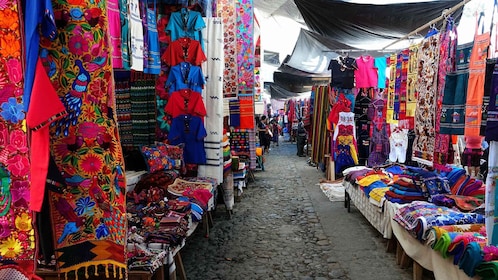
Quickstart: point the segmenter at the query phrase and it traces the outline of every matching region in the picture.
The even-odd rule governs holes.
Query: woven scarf
[[[217,16],[223,19],[224,37],[224,57],[225,65],[223,82],[224,80],[224,98],[232,99],[237,98],[238,92],[238,74],[237,57],[238,49],[237,51],[236,28],[237,13],[236,10],[236,0],[217,0]]]

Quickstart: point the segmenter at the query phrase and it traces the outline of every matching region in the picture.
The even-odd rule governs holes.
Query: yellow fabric
[[[387,175],[375,174],[371,174],[373,175],[369,175],[361,179],[356,183],[361,186],[366,187],[373,183],[373,182],[380,181],[385,181],[385,180],[389,181],[390,179]]]
[[[389,187],[384,187],[380,188],[374,188],[369,194],[370,198],[380,203],[385,194],[389,189]]]

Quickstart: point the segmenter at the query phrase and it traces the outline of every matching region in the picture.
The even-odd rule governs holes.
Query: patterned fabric
[[[328,133],[327,129],[326,124],[327,117],[329,113],[329,103],[328,86],[315,86],[312,91],[314,94],[314,101],[312,117],[313,118],[312,123],[311,140],[312,146],[311,161],[315,163],[319,163],[323,162],[324,155],[332,152],[330,148],[331,146],[331,138]]]
[[[131,113],[134,146],[146,145],[150,145],[156,140],[155,133],[155,121],[156,117],[155,114],[156,108],[155,97],[155,76],[150,74],[145,74],[141,72],[132,71],[131,75],[130,86]]]
[[[109,46],[106,1],[98,2],[86,0],[80,1],[81,5],[58,2],[54,3],[59,39],[53,42],[41,41],[42,52],[47,54],[42,61],[48,66],[49,76],[55,89],[66,107],[68,115],[55,123],[51,128],[51,153],[64,179],[63,183],[69,191],[60,193],[51,191],[50,196],[50,205],[55,244],[55,252],[58,271],[67,277],[76,278],[76,274],[87,274],[90,267],[104,269],[106,274],[120,279],[125,278],[126,270],[125,246],[126,240],[125,178],[123,157],[119,140],[115,115],[111,59]]]
[[[237,16],[235,0],[218,0],[217,5],[217,16],[223,19],[224,37],[224,47],[225,53],[224,57],[225,65],[223,82],[224,80],[224,98],[231,99],[237,98],[238,94],[238,78],[237,55],[238,51],[237,48],[236,36],[236,16]]]
[[[473,50],[471,54],[469,65],[469,78],[465,111],[465,129],[464,134],[467,136],[479,136],[482,114],[482,102],[484,94],[484,84],[487,54],[490,41],[490,33],[488,32],[482,34],[478,34],[478,30],[479,20],[476,25]]]
[[[223,115],[223,75],[224,63],[223,59],[224,55],[223,46],[223,24],[221,18],[205,18],[206,27],[203,31],[203,38],[207,41],[205,42],[206,54],[209,60],[205,64],[205,73],[209,73],[210,78],[206,82],[205,90],[203,94],[204,102],[206,106],[207,114],[204,120],[207,136],[205,139],[205,148],[207,155],[207,160],[206,165],[200,165],[198,168],[198,176],[209,177],[216,178],[219,183],[223,182],[223,151],[222,147]]]
[[[417,102],[416,95],[416,85],[418,74],[418,51],[419,45],[412,45],[409,49],[409,58],[407,74],[407,90],[406,113],[406,118],[408,121],[408,127],[406,128],[413,130],[414,128],[414,120]],[[411,152],[409,156],[411,157]]]
[[[416,89],[418,95],[415,119],[415,131],[416,137],[413,146],[413,155],[412,159],[416,161],[427,165],[432,166],[434,150],[435,136],[435,124],[437,80],[439,41],[438,36],[432,36],[423,40],[420,46],[418,54],[420,67],[418,74],[418,79]]]
[[[421,241],[427,239],[428,233],[433,226],[441,226],[459,224],[480,224],[484,223],[484,216],[476,213],[464,213],[442,206],[437,206],[431,203],[423,201],[415,201],[402,207],[397,210],[393,218],[396,221],[407,230],[416,238]]]
[[[170,159],[166,153],[160,148],[162,146],[142,146],[141,151],[143,155],[146,162],[147,170],[149,172],[153,172],[161,170],[165,170],[172,169],[175,164],[174,159]]]
[[[30,163],[28,157],[27,136],[24,128],[25,122],[25,114],[23,110],[23,72],[22,68],[23,52],[21,48],[22,37],[19,22],[23,22],[19,15],[21,8],[17,1],[9,1],[0,6],[0,76],[5,78],[1,81],[0,92],[0,144],[2,148],[0,152],[0,185],[1,189],[0,200],[0,256],[3,260],[16,262],[21,268],[17,266],[12,267],[12,272],[27,271],[31,274],[34,270],[35,248],[35,234],[32,225],[33,214],[28,208],[30,201]]]
[[[448,61],[455,61],[449,58],[455,58],[455,51],[456,39],[449,34],[456,34],[456,25],[451,21],[445,21],[443,25],[442,31],[440,34],[440,45],[438,73],[438,85],[436,97],[437,98],[436,107],[435,133],[436,133],[434,150],[433,165],[437,170],[449,170],[446,166],[448,162],[448,155],[450,139],[450,135],[440,133],[440,126],[442,111],[442,104],[444,99],[445,89],[445,83],[446,73],[454,70],[455,66]]]
[[[239,96],[240,110],[240,128],[248,129],[252,129],[255,128],[255,124],[254,105],[254,98],[252,97],[245,97]]]
[[[237,17],[236,22],[237,54],[238,76],[238,92],[244,94],[249,94],[252,96],[254,88],[254,36],[254,9],[253,0],[237,0],[236,5]]]
[[[132,121],[131,117],[132,113],[131,107],[130,82],[130,71],[115,71],[114,76],[116,91],[116,106],[117,118],[119,126],[119,131],[121,142],[122,147],[126,149],[133,148],[133,136]]]

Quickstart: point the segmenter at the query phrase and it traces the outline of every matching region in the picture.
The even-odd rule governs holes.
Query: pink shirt
[[[482,144],[482,138],[484,137],[478,136],[466,136],[464,137],[465,143],[465,148],[474,149],[480,149]]]
[[[377,87],[378,83],[378,75],[377,70],[374,65],[375,59],[371,56],[365,55],[367,56],[361,56],[356,59],[358,69],[355,70],[355,74],[356,88],[360,88]]]

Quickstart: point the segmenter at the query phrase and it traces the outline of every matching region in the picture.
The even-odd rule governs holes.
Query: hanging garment
[[[409,56],[407,76],[407,90],[406,113],[406,119],[408,124],[407,129],[413,130],[415,125],[414,120],[416,108],[417,101],[416,96],[416,84],[418,73],[418,51],[419,45],[412,45],[409,49]],[[411,158],[411,151],[407,157]]]
[[[144,73],[153,74],[160,74],[161,70],[160,48],[159,43],[159,37],[157,27],[157,21],[156,12],[157,14],[156,4],[157,0],[149,0],[145,0],[145,5],[146,17],[143,18],[146,22],[146,40],[147,41],[143,42],[147,44],[146,53],[144,51]],[[153,9],[150,8],[149,3],[151,1],[153,2]]]
[[[108,17],[109,27],[109,32],[112,50],[111,49],[112,64],[113,68],[123,68],[122,50],[121,47],[122,43],[121,32],[122,32],[121,27],[120,11],[119,4],[119,0],[107,0]]]
[[[498,141],[498,63],[495,64],[491,83],[491,87],[489,103],[487,110],[487,116],[485,136],[486,141]]]
[[[356,61],[354,58],[348,56],[344,57],[339,56],[337,59],[332,59],[329,64],[328,70],[331,70],[331,87],[341,88],[346,89],[350,89],[354,88],[354,83],[355,79],[354,72],[357,68]]]
[[[467,93],[467,97],[465,111],[465,130],[464,134],[467,136],[478,136],[480,128],[482,115],[482,101],[484,94],[484,85],[486,65],[487,53],[490,42],[490,32],[483,33],[479,35],[478,33],[479,25],[483,15],[482,13],[477,22],[475,30],[474,43],[469,64],[469,77]]]
[[[229,0],[219,0],[217,7],[217,14],[220,19],[221,17],[223,21],[224,37],[223,35],[224,51],[224,63],[225,63],[223,80],[224,84],[223,97],[229,99],[237,98],[238,94],[237,46],[236,40],[234,40],[236,31],[236,25],[237,13],[235,1]]]
[[[204,44],[202,38],[202,34],[201,30],[206,27],[206,25],[203,19],[201,14],[199,12],[190,10],[184,7],[180,11],[174,12],[170,15],[169,21],[166,27],[166,32],[168,32],[170,36],[172,41],[176,40],[183,37],[187,37],[193,39],[197,41],[201,44],[201,47],[204,51]]]
[[[408,145],[408,129],[402,128],[394,124],[390,124],[390,129],[391,131],[389,139],[390,144],[389,161],[394,162],[405,163]]]
[[[382,99],[376,99],[370,104],[368,112],[368,116],[371,121],[370,144],[370,151],[369,156],[367,162],[368,166],[372,167],[379,165],[384,164],[387,159],[389,155],[389,139],[385,117],[385,101]]]
[[[24,21],[24,31],[25,36],[24,40],[25,44],[25,61],[24,82],[23,103],[25,112],[27,112],[29,107],[32,89],[39,53],[40,31],[42,36],[50,40],[56,39],[57,33],[52,6],[50,0],[41,0],[25,5],[30,8],[25,8]],[[6,17],[10,17],[7,14]]]
[[[382,89],[386,87],[387,78],[386,75],[387,65],[387,61],[386,57],[379,57],[374,59],[374,66],[377,70],[378,80],[377,88]]]
[[[170,43],[163,54],[161,58],[167,65],[174,66],[182,62],[188,62],[193,65],[199,66],[207,60],[206,56],[201,47],[200,42],[187,37],[182,37]]]
[[[47,56],[43,62],[54,61],[55,68],[48,73],[60,99],[66,107],[67,115],[53,123],[50,128],[50,150],[58,169],[63,176],[64,180],[62,187],[72,191],[62,192],[51,191],[49,198],[55,245],[55,257],[57,264],[57,272],[68,278],[76,278],[75,272],[81,268],[96,271],[101,275],[114,274],[117,279],[125,278],[127,268],[126,257],[126,246],[127,221],[125,205],[125,194],[126,188],[123,156],[117,129],[110,49],[108,37],[102,34],[108,34],[107,6],[92,0],[81,0],[81,6],[69,4],[64,1],[53,1],[54,14],[61,15],[70,10],[74,13],[84,14],[83,7],[92,11],[92,15],[100,16],[83,20],[71,17],[57,22],[59,40],[52,42],[43,41],[41,45],[41,53],[46,52]]]
[[[206,164],[206,153],[204,149],[204,139],[207,135],[204,125],[201,118],[197,116],[185,115],[180,115],[172,119],[172,122],[170,132],[168,135],[168,139],[172,145],[178,145],[183,143],[185,145],[183,150],[185,163],[190,164]]]
[[[121,35],[121,46],[120,44],[121,49],[122,67],[125,70],[130,70],[131,62],[131,45],[130,22],[129,5],[128,0],[119,0],[120,17]]]
[[[356,59],[356,64],[358,68],[355,71],[355,78],[356,84],[354,85],[358,88],[362,88],[377,87],[378,83],[378,77],[377,70],[374,65],[375,60],[372,56],[366,55],[362,55]]]
[[[369,96],[369,91],[365,90],[360,90],[356,98],[354,111],[355,115],[356,132],[357,140],[359,163],[361,165],[366,165],[366,161],[368,157],[369,153],[370,139],[370,126],[371,122],[367,114],[369,106],[371,102],[371,98]]]
[[[200,117],[204,117],[206,114],[206,109],[202,97],[199,93],[187,88],[188,89],[181,89],[174,92],[172,94],[168,101],[167,105],[165,107],[165,112],[169,114],[174,118],[180,115],[192,115]]]
[[[202,70],[199,66],[194,66],[187,62],[182,62],[170,68],[170,71],[166,85],[169,89],[170,94],[178,90],[187,88],[199,93],[202,93],[204,87],[205,81],[204,76]]]
[[[129,0],[129,9],[130,19],[129,23],[130,25],[131,43],[130,47],[131,61],[131,69],[138,71],[143,71],[144,67],[144,38],[143,25],[141,17],[139,0]]]

